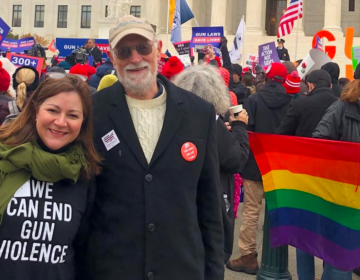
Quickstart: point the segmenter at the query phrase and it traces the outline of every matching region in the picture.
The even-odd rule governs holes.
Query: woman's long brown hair
[[[343,89],[340,99],[345,102],[353,103],[354,102],[358,102],[360,95],[360,79],[355,79],[347,84]]]
[[[0,141],[4,144],[16,146],[38,139],[35,120],[37,111],[45,100],[58,94],[64,92],[70,92],[74,91],[78,93],[81,99],[84,118],[79,136],[77,138],[74,142],[82,146],[84,154],[88,162],[88,171],[82,171],[82,176],[89,180],[91,176],[99,173],[100,169],[99,165],[101,159],[95,149],[93,141],[93,127],[90,91],[89,86],[79,78],[75,76],[69,76],[59,79],[55,79],[49,78],[39,85],[39,86],[30,98],[29,102],[24,109],[12,122],[0,127]]]

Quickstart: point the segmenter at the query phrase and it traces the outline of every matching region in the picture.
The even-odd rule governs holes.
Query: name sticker
[[[120,141],[117,136],[114,130],[111,130],[111,131],[101,138],[107,150],[108,151],[112,149],[114,147],[120,143]]]

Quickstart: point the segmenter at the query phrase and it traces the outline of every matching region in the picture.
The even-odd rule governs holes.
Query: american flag
[[[316,39],[316,44],[314,48],[317,49],[318,49],[324,52],[324,49],[320,38],[317,34]]]
[[[278,34],[277,36],[278,38],[290,34],[293,28],[295,20],[303,17],[303,0],[291,0],[291,1],[284,14],[281,18],[278,30]]]

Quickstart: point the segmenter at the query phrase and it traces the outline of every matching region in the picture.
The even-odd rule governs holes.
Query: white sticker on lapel
[[[29,180],[23,184],[16,192],[14,195],[15,198],[27,197],[31,197],[30,186],[30,180]]]
[[[120,141],[115,133],[114,129],[113,131],[112,129],[111,131],[101,138],[107,150],[108,151],[120,143]]]

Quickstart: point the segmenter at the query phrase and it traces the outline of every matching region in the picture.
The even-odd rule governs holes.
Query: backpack
[[[4,125],[10,122],[17,117],[20,113],[20,112],[17,106],[16,101],[17,100],[10,100],[12,101],[8,101],[8,105],[10,114],[6,117],[2,124],[3,125]]]

